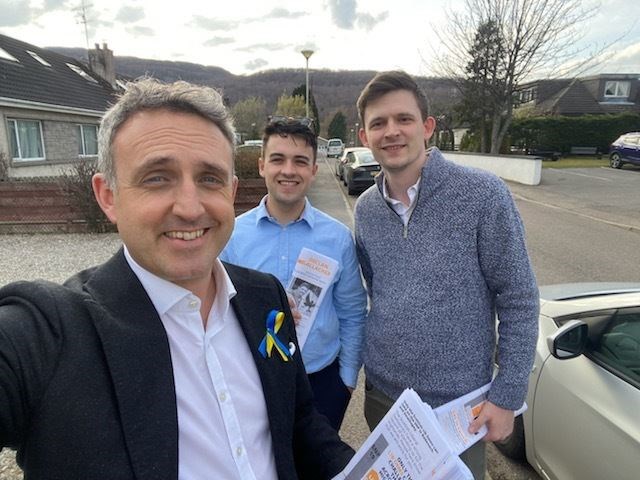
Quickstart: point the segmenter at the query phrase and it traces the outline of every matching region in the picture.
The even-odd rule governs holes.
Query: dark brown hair
[[[428,100],[425,94],[410,75],[402,71],[388,71],[376,74],[363,89],[356,103],[362,125],[364,126],[364,116],[366,108],[369,103],[378,99],[388,93],[400,90],[405,90],[411,92],[415,98],[422,116],[423,121],[429,116],[429,109]]]
[[[304,141],[306,145],[311,147],[313,151],[313,160],[315,163],[317,152],[317,136],[311,128],[311,125],[298,119],[293,118],[277,119],[274,118],[269,121],[265,127],[262,138],[263,142],[262,153],[263,157],[269,138],[274,135],[285,137],[290,136]]]

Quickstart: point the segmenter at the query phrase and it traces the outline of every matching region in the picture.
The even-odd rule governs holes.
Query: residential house
[[[100,118],[124,86],[115,76],[112,51],[105,45],[89,52],[90,67],[72,58],[0,34],[0,154],[8,165],[9,177],[32,177],[55,176],[67,169],[74,162],[88,158],[95,158],[97,154],[97,132]]]
[[[640,113],[640,74],[601,74],[592,76],[572,79],[551,79],[539,80],[520,85],[517,92],[517,100],[516,107],[514,112],[516,116],[540,116],[553,115],[576,116],[588,114],[596,115],[603,114],[613,114],[627,112]]]

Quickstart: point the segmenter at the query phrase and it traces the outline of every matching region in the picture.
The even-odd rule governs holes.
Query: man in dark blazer
[[[233,128],[218,92],[180,82],[168,86],[146,79],[134,83],[102,120],[99,141],[99,172],[92,181],[99,205],[116,226],[125,246],[104,265],[78,273],[62,286],[46,282],[17,282],[0,289],[0,445],[15,448],[26,479],[269,479],[330,479],[345,466],[353,453],[315,408],[299,351],[285,291],[273,276],[227,264],[216,259],[233,230],[233,203],[237,181],[233,174]]]

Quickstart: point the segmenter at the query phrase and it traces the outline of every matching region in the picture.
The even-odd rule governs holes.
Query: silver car
[[[528,410],[517,418],[513,435],[504,442],[496,445],[505,455],[517,460],[527,460],[543,478],[565,480],[573,479],[588,480],[635,480],[640,478],[640,284],[566,284],[541,288],[540,330],[534,366],[530,378],[527,400]]]

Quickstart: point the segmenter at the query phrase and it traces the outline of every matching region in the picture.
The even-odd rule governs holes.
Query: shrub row
[[[557,151],[564,154],[569,153],[572,147],[596,147],[602,153],[608,152],[609,146],[621,134],[632,131],[640,131],[640,114],[624,113],[613,115],[588,115],[577,117],[558,116],[552,117],[537,117],[514,119],[509,135],[511,145],[524,149],[539,148]]]

